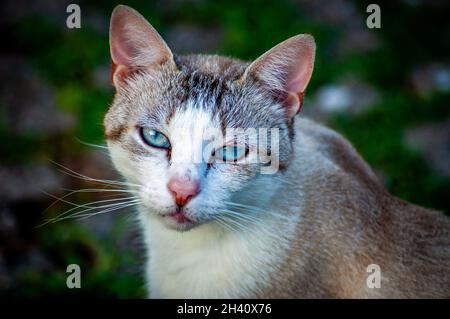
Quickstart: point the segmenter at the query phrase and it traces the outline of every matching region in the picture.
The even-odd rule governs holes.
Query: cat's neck
[[[146,270],[151,297],[156,298],[160,297],[199,298],[206,296],[219,298],[230,297],[243,297],[250,296],[265,288],[257,278],[266,278],[273,272],[274,268],[284,257],[289,247],[289,242],[294,236],[298,216],[292,216],[291,220],[275,221],[275,216],[270,216],[265,220],[266,224],[248,223],[245,229],[232,231],[228,229],[224,229],[214,223],[205,224],[186,232],[181,232],[169,229],[153,216],[145,215],[142,220],[149,259]]]

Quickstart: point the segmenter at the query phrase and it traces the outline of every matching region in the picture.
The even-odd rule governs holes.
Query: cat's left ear
[[[173,54],[165,42],[155,29],[148,23],[146,19],[135,10],[127,6],[119,5],[112,12],[110,27],[110,47],[112,63],[112,81],[117,90],[123,85],[125,79],[134,73],[140,71],[150,71],[156,69],[161,65],[167,62],[173,63]]]
[[[290,118],[294,116],[300,111],[304,92],[308,84],[312,74],[315,56],[315,42],[313,36],[306,34],[302,34],[290,38],[274,47],[261,56],[251,64],[244,73],[243,80],[251,77],[271,93],[285,108],[287,117]]]

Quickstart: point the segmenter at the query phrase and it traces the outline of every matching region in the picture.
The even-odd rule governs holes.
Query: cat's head
[[[116,89],[116,95],[104,121],[106,138],[113,162],[122,175],[131,183],[139,185],[137,190],[145,210],[172,228],[182,230],[213,220],[222,219],[227,213],[262,203],[270,198],[269,194],[276,186],[277,177],[289,163],[292,155],[293,119],[300,109],[304,92],[313,70],[315,47],[314,39],[308,35],[294,36],[271,49],[252,63],[216,56],[199,55],[183,56],[174,55],[155,29],[137,12],[127,6],[118,6],[113,11],[110,30],[110,44],[113,67],[112,82]]]

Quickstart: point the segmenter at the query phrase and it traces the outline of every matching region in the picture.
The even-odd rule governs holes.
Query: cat
[[[112,82],[117,92],[104,120],[105,135],[113,164],[130,184],[141,201],[138,214],[148,257],[145,269],[149,298],[450,298],[450,222],[443,214],[407,203],[389,194],[369,167],[347,140],[337,133],[308,119],[298,118],[304,93],[313,71],[316,45],[311,35],[297,35],[282,42],[251,63],[215,55],[174,55],[154,28],[134,9],[119,4],[112,12],[110,29],[110,44],[112,63]],[[223,132],[228,128],[277,128],[277,144],[271,144],[264,161],[245,161],[256,144],[238,146],[233,139],[215,144],[208,160],[194,161],[192,155],[205,149],[202,134],[212,128]],[[271,173],[261,172],[275,158],[278,168]],[[371,276],[378,275],[379,282],[371,285]],[[374,264],[378,273],[370,272]]]

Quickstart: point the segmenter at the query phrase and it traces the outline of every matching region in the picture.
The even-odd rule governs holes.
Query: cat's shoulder
[[[327,166],[332,168],[333,172],[344,174],[365,183],[381,186],[377,177],[373,171],[348,140],[339,133],[329,128],[310,119],[300,117],[296,119],[294,126],[295,136],[294,147],[296,152],[303,153],[308,153],[310,158],[312,154],[315,161],[321,161],[329,163]]]

